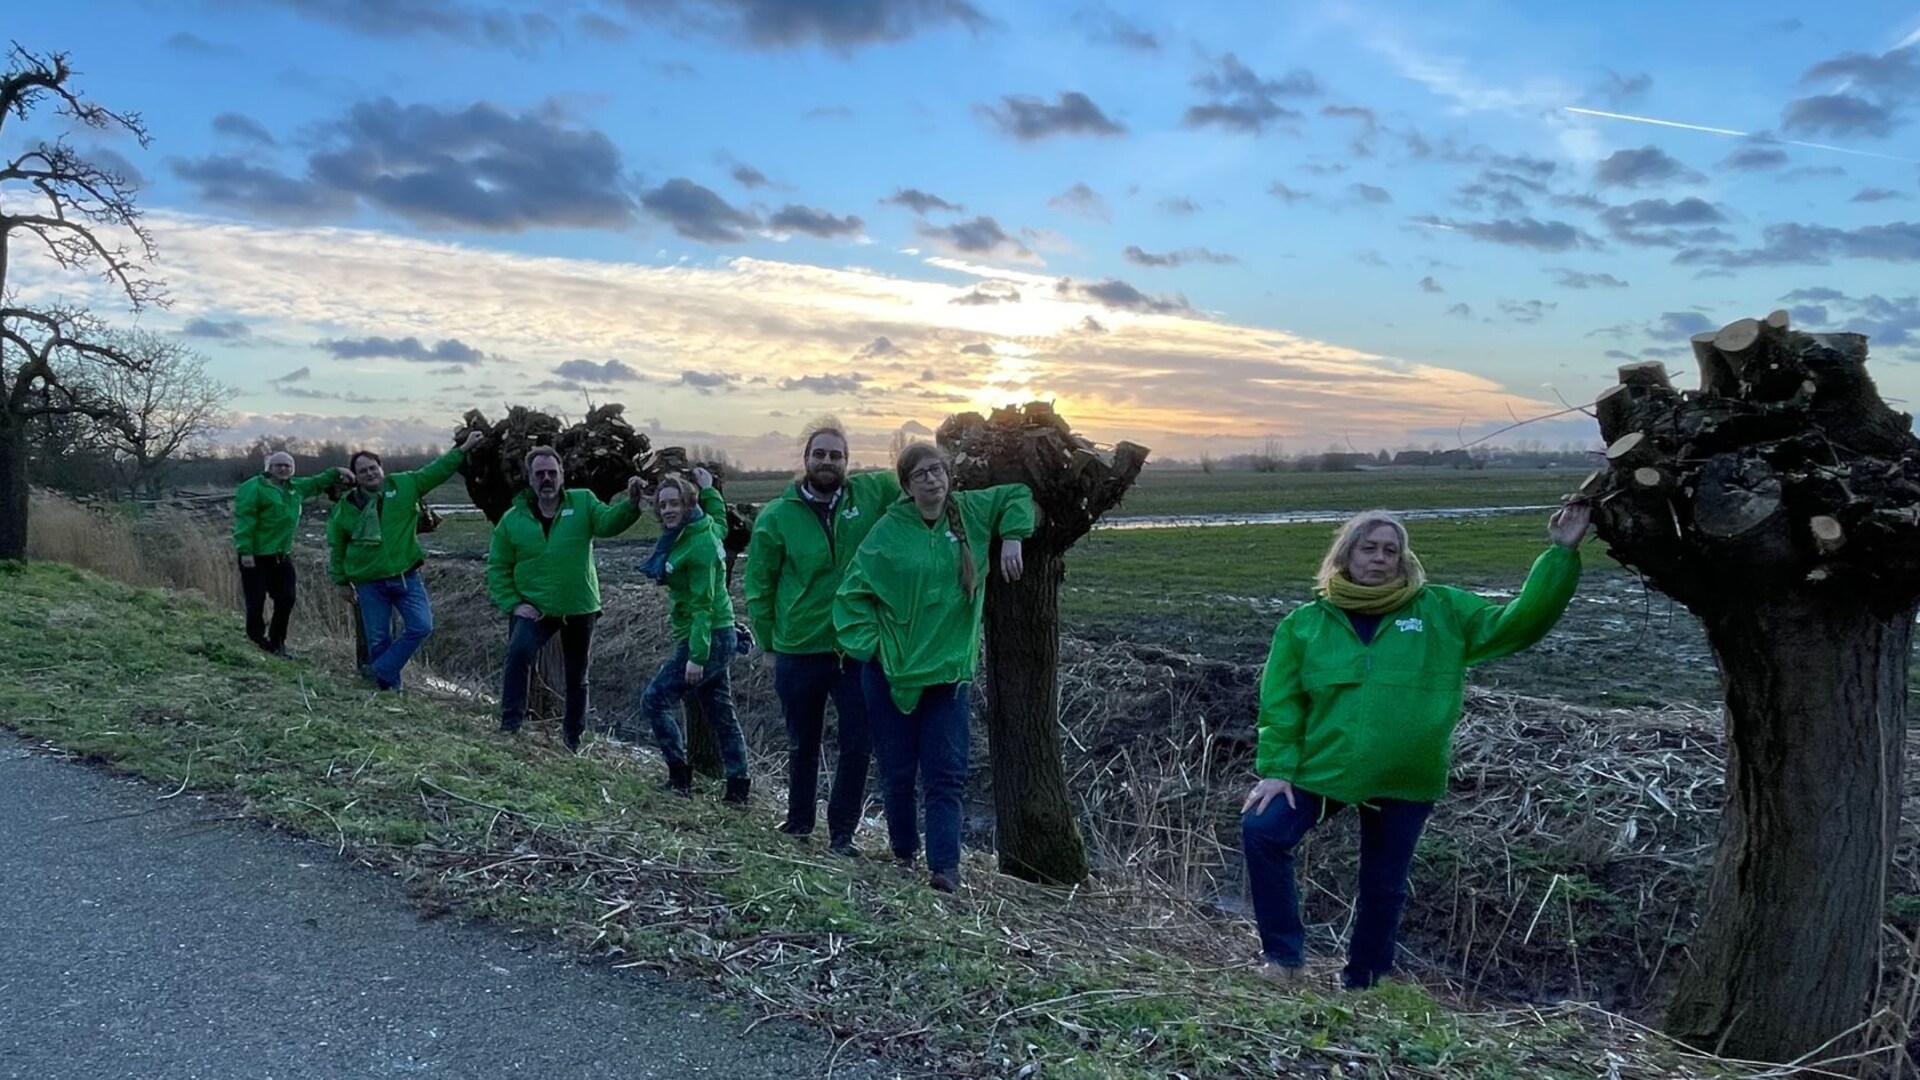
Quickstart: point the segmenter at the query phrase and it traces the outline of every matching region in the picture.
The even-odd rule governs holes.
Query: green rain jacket
[[[824,521],[795,483],[761,511],[755,523],[744,573],[745,599],[754,634],[765,649],[776,653],[823,654],[838,651],[832,611],[835,593],[860,544],[902,492],[892,471],[848,475],[830,514]]]
[[[291,553],[303,502],[323,492],[338,479],[331,469],[312,477],[291,477],[284,485],[265,473],[249,478],[235,492],[233,536],[236,553],[241,556],[276,556]]]
[[[335,584],[353,585],[395,577],[408,572],[425,560],[416,536],[420,498],[455,474],[464,456],[457,447],[419,470],[387,475],[381,494],[363,509],[358,500],[365,494],[357,488],[335,505],[328,522],[329,573]]]
[[[1542,639],[1563,613],[1577,588],[1580,570],[1579,552],[1555,545],[1536,560],[1518,597],[1504,606],[1457,588],[1429,585],[1382,620],[1370,644],[1362,644],[1346,613],[1325,598],[1301,605],[1283,619],[1276,630],[1261,684],[1256,771],[1260,777],[1286,780],[1307,791],[1348,804],[1383,798],[1434,803],[1445,793],[1452,735],[1462,715],[1465,668],[1516,652]]]
[[[687,641],[690,661],[705,666],[709,660],[713,632],[734,626],[733,606],[727,589],[724,541],[727,529],[726,505],[722,496],[713,488],[703,488],[698,499],[705,516],[685,526],[670,551],[666,567],[665,583],[671,596],[670,629],[675,643]]]
[[[602,608],[591,541],[614,536],[631,527],[640,517],[640,506],[622,497],[607,505],[588,489],[566,489],[550,528],[543,528],[536,512],[536,494],[529,488],[520,493],[492,531],[487,568],[487,585],[494,604],[509,615],[520,603],[530,603],[544,615],[561,617],[594,613]]]
[[[929,526],[909,496],[895,501],[856,552],[836,595],[833,612],[841,650],[857,660],[879,662],[900,712],[911,712],[925,687],[970,681],[977,670],[990,544],[992,538],[1026,539],[1035,527],[1034,502],[1026,486],[1015,484],[953,493],[976,566],[976,586],[971,602],[965,597],[958,572],[957,539],[943,517]]]

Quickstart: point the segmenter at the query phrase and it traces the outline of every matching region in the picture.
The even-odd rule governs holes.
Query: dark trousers
[[[1343,982],[1350,988],[1366,988],[1393,968],[1399,924],[1408,894],[1408,878],[1417,842],[1434,804],[1379,798],[1359,805],[1361,836],[1356,907]],[[1275,797],[1265,810],[1244,815],[1242,825],[1247,872],[1263,953],[1267,961],[1294,968],[1304,963],[1304,933],[1295,877],[1294,849],[1314,826],[1340,812],[1346,804],[1295,788],[1296,805],[1290,809],[1284,796]]]
[[[239,567],[246,610],[246,633],[251,640],[265,648],[277,648],[284,644],[297,589],[296,571],[289,555],[256,555],[253,567]],[[266,603],[271,598],[274,606],[270,625],[265,614]]]
[[[818,778],[827,703],[831,697],[837,714],[837,761],[826,813],[831,843],[851,841],[865,806],[871,751],[864,694],[857,663],[832,654],[779,654],[775,655],[774,688],[782,707],[788,740],[789,799],[786,825],[791,833],[811,832],[816,818]]]
[[[640,712],[651,728],[668,765],[688,764],[685,734],[675,714],[680,703],[689,693],[696,697],[720,744],[725,775],[730,779],[747,777],[748,752],[731,695],[730,666],[736,652],[736,631],[730,626],[712,632],[709,656],[698,684],[687,683],[684,669],[691,655],[688,641],[681,641],[640,696]]]
[[[599,616],[598,612],[570,616],[535,619],[511,617],[501,700],[501,726],[503,730],[518,730],[526,718],[532,668],[537,656],[556,633],[561,636],[565,690],[563,732],[570,743],[577,741],[584,729],[588,698],[588,675],[593,628]]]
[[[929,871],[951,873],[959,870],[961,807],[967,769],[969,726],[969,686],[963,682],[925,687],[912,713],[901,713],[892,700],[890,685],[878,662],[860,665],[872,741],[882,775],[884,803],[892,854],[904,860],[916,855],[920,842],[916,780],[924,785],[927,862]]]

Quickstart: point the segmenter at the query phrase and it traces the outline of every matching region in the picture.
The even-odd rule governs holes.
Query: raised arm
[[[610,503],[603,503],[594,495],[590,510],[593,536],[600,538],[608,538],[616,536],[630,528],[639,520],[642,510],[640,503],[627,494],[619,495]]]

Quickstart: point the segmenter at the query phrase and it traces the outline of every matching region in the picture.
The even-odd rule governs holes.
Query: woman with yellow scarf
[[[1358,514],[1343,526],[1321,564],[1315,599],[1292,611],[1276,629],[1261,685],[1256,772],[1260,778],[1243,804],[1243,847],[1263,956],[1262,974],[1284,984],[1300,983],[1304,961],[1304,934],[1295,882],[1294,849],[1315,825],[1350,805],[1359,809],[1361,830],[1358,892],[1343,986],[1364,989],[1392,969],[1414,848],[1431,809],[1446,789],[1452,735],[1462,713],[1466,667],[1516,652],[1542,639],[1565,610],[1579,582],[1579,546],[1589,524],[1590,506],[1574,498],[1553,515],[1547,528],[1553,545],[1537,559],[1518,597],[1503,606],[1464,590],[1427,583],[1401,521],[1383,510]]]

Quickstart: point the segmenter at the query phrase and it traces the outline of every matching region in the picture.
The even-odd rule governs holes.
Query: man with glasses
[[[827,812],[830,851],[849,857],[858,856],[852,840],[865,806],[871,751],[864,698],[857,670],[838,650],[832,615],[833,599],[849,562],[872,527],[902,492],[890,470],[848,476],[848,440],[837,420],[825,416],[804,432],[801,476],[758,514],[748,552],[743,586],[754,636],[762,643],[785,719],[789,749],[789,807],[780,831],[797,836],[810,835],[815,827],[819,768],[827,702],[831,697],[837,714],[837,760]]]
[[[492,601],[509,617],[509,639],[502,690],[500,731],[516,733],[525,719],[532,665],[538,653],[556,633],[562,640],[565,696],[562,730],[566,747],[578,751],[587,711],[589,650],[601,606],[592,540],[613,537],[631,527],[640,518],[640,478],[630,478],[626,498],[605,504],[589,489],[565,489],[563,464],[555,449],[541,445],[528,452],[522,469],[529,483],[493,528],[487,567],[487,582]]]
[[[290,616],[296,600],[297,579],[291,555],[303,502],[325,491],[331,485],[353,483],[352,474],[345,468],[328,469],[309,477],[294,477],[295,463],[292,454],[282,450],[267,454],[263,473],[244,481],[235,493],[233,536],[242,581],[248,638],[264,651],[283,657]],[[270,624],[265,610],[269,597],[274,602]]]

